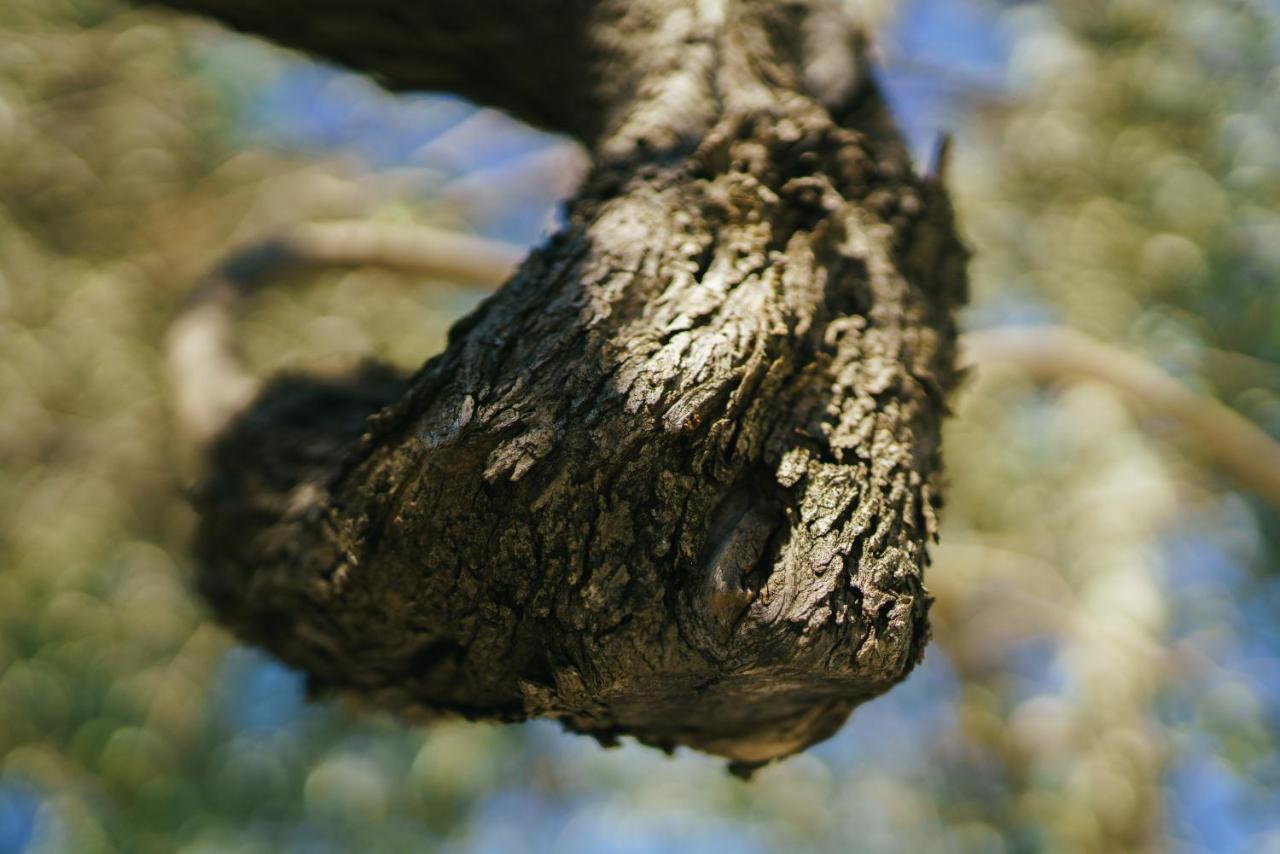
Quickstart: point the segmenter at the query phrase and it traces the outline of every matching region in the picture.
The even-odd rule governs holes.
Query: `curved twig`
[[[225,258],[197,285],[167,335],[167,361],[175,396],[176,414],[182,431],[200,444],[208,441],[248,405],[260,386],[241,359],[234,340],[235,321],[246,299],[265,284],[290,271],[303,268],[377,267],[491,288],[505,281],[526,252],[521,247],[426,226],[393,226],[361,222],[302,223],[288,231],[242,247]]]
[[[1276,507],[1280,507],[1280,444],[1249,420],[1212,397],[1197,393],[1154,365],[1119,348],[1101,342],[1064,327],[1038,326],[971,332],[963,337],[963,351],[973,363],[1010,362],[1041,381],[1073,376],[1093,378],[1112,385],[1134,403],[1174,419],[1182,425],[1216,466]]]

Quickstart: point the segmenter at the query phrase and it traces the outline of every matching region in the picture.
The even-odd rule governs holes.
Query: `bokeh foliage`
[[[937,639],[920,671],[825,744],[741,784],[703,756],[668,757],[631,745],[612,752],[543,724],[506,728],[454,723],[415,730],[303,700],[302,680],[217,630],[188,590],[191,516],[182,495],[199,466],[174,429],[160,350],[165,326],[189,285],[227,249],[294,221],[354,217],[439,224],[534,240],[575,172],[576,154],[451,100],[393,101],[368,85],[192,23],[99,0],[4,0],[0,19],[0,851],[810,850],[953,851],[1280,850],[1280,581],[1276,511],[1237,491],[1174,426],[1133,408],[1116,388],[1078,381],[1042,388],[1008,365],[979,370],[961,395],[946,441],[951,481],[943,541],[931,571]],[[904,3],[884,39],[889,49],[930,15],[960,9],[1000,38],[1002,78],[983,88],[963,82],[964,51],[895,58],[943,92],[958,140],[954,179],[962,222],[976,253],[970,327],[1049,321],[1068,324],[1142,355],[1280,435],[1280,97],[1275,7],[1241,0],[1070,0],[1012,3]],[[410,367],[441,346],[448,323],[478,298],[461,288],[360,269],[279,283],[246,320],[245,349],[258,370],[346,365],[371,355]],[[891,3],[862,4],[884,19]]]

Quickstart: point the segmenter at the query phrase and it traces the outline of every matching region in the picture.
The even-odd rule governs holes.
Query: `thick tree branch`
[[[582,138],[595,137],[601,109],[599,97],[583,73],[602,58],[588,34],[598,7],[605,5],[597,0],[369,0],[153,0],[157,4],[210,17],[236,29],[367,74],[395,91],[451,91],[484,105],[496,106],[527,122]]]
[[[861,59],[863,46],[835,3],[824,0],[604,0],[557,7],[566,31],[537,46],[537,28],[500,58],[487,35],[468,40],[487,65],[486,101],[514,109],[528,90],[565,99],[551,111],[593,149],[597,164],[569,208],[569,227],[533,254],[506,286],[453,329],[447,350],[408,379],[375,370],[340,381],[287,377],[273,381],[216,442],[201,505],[201,587],[224,622],[311,674],[314,684],[412,715],[446,712],[508,720],[547,715],[606,741],[624,733],[666,748],[684,744],[729,757],[744,769],[796,751],[833,733],[853,707],[903,679],[920,657],[928,634],[923,572],[937,519],[940,425],[955,376],[953,308],[965,297],[964,259],[943,187],[917,175]],[[285,21],[273,3],[197,0],[223,18],[386,74],[385,61],[358,53],[381,37],[350,26],[351,52],[289,34],[333,27],[332,2]],[[472,21],[482,33],[503,8],[519,23],[545,4],[415,4],[399,24],[423,45]],[[444,48],[442,63],[472,62]]]

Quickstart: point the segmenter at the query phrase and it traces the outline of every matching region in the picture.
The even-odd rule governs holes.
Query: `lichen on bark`
[[[568,209],[568,226],[531,255],[507,285],[453,329],[447,350],[406,379],[372,369],[341,383],[288,377],[273,384],[217,443],[201,505],[201,585],[219,616],[241,635],[309,672],[314,683],[414,717],[446,712],[504,721],[546,715],[607,742],[624,733],[665,749],[686,745],[728,757],[743,769],[790,754],[834,733],[853,707],[902,680],[921,656],[929,629],[923,574],[939,501],[939,430],[955,375],[953,310],[965,297],[964,257],[940,181],[917,176],[862,59],[862,39],[827,2],[645,0],[580,4],[580,100],[596,165]]]

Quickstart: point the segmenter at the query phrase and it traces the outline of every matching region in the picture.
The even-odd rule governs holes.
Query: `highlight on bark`
[[[941,424],[956,377],[954,310],[966,297],[965,256],[939,176],[917,175],[865,62],[866,42],[834,0],[614,0],[329,4],[297,19],[278,3],[242,0],[165,0],[370,73],[398,88],[445,87],[578,138],[592,150],[595,166],[568,207],[568,227],[532,253],[506,285],[452,330],[447,349],[408,378],[375,366],[338,380],[289,375],[256,389],[224,357],[231,325],[226,284],[210,286],[175,331],[173,356],[185,384],[206,360],[231,391],[202,415],[211,443],[198,540],[201,591],[227,626],[308,673],[312,685],[417,719],[444,713],[509,721],[543,715],[608,743],[625,734],[669,751],[682,744],[726,757],[742,772],[831,736],[854,707],[901,681],[919,660],[928,637],[927,544],[937,533]]]

